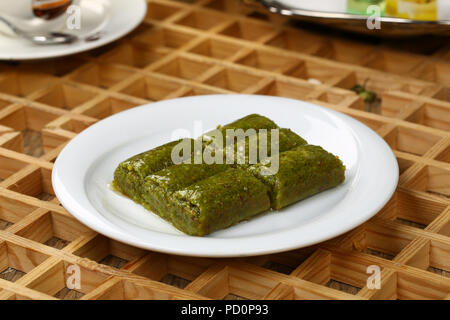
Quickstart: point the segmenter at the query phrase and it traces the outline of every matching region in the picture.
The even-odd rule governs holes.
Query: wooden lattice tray
[[[145,22],[135,31],[119,42],[102,49],[62,59],[34,63],[0,64],[0,230],[0,299],[113,299],[206,299],[210,298],[287,299],[450,299],[450,47],[442,45],[433,55],[422,56],[344,40],[288,27],[283,19],[273,16],[256,5],[241,4],[237,1],[210,0],[186,1],[150,0]],[[68,214],[55,198],[51,183],[52,163],[66,143],[91,124],[114,113],[153,101],[191,95],[233,92],[273,95],[306,100],[346,113],[371,127],[390,144],[398,160],[401,175],[398,188],[390,202],[370,221],[342,236],[316,246],[279,254],[239,259],[214,259],[182,257],[146,251],[116,242],[88,229]],[[366,87],[381,96],[381,103],[375,112],[368,112],[361,98],[349,89],[367,80]],[[74,264],[81,267],[81,290],[71,290],[66,287],[67,268]],[[366,268],[374,264],[381,268],[381,289],[368,289]]]

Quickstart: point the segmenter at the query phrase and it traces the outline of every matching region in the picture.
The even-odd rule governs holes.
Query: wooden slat
[[[387,45],[373,45],[288,26],[286,18],[270,13],[261,6],[250,1],[212,0],[177,1],[172,0],[148,0],[150,10],[141,26],[116,44],[98,51],[60,59],[0,66],[0,229],[0,255],[0,299],[144,299],[450,299],[450,145],[450,47],[443,42],[432,56],[390,49]],[[54,197],[51,181],[53,163],[63,147],[83,129],[112,114],[143,104],[191,95],[237,93],[274,95],[309,101],[346,114],[371,127],[390,145],[399,162],[401,172],[399,185],[393,198],[372,220],[339,237],[312,247],[280,254],[234,259],[211,259],[168,255],[135,248],[100,235],[75,220]],[[380,107],[374,112],[367,112],[363,100],[350,89],[366,81],[368,88],[376,92],[381,99]],[[367,287],[368,267],[380,267],[381,286],[380,290]],[[67,281],[77,267],[81,270],[81,289],[67,288]]]

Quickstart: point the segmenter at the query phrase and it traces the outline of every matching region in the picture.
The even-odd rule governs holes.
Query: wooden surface
[[[426,37],[424,42],[362,39],[324,30],[315,30],[306,25],[294,29],[287,20],[270,14],[253,4],[242,5],[239,1],[213,0],[181,1],[151,0],[145,22],[126,38],[100,49],[67,58],[34,63],[0,64],[0,299],[355,299],[450,299],[450,47],[447,40]],[[344,235],[316,246],[278,254],[236,259],[207,259],[173,256],[134,248],[97,234],[77,221],[58,203],[51,185],[52,164],[63,146],[85,128],[109,115],[149,102],[190,95],[233,92],[274,95],[310,101],[350,115],[371,127],[390,144],[398,160],[401,174],[398,188],[392,199],[373,219]],[[382,99],[376,105],[368,106],[350,88],[363,82]],[[381,290],[367,288],[367,266],[381,267]],[[80,289],[66,288],[72,265],[80,267],[81,285]]]

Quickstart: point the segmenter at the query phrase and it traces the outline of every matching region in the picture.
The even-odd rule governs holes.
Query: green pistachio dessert
[[[251,114],[245,117],[228,124],[221,126],[220,125],[215,129],[202,135],[201,138],[206,148],[213,157],[217,151],[220,163],[229,163],[235,166],[254,164],[263,160],[266,157],[285,151],[289,150],[297,146],[307,144],[304,139],[289,129],[285,128],[281,128],[271,120],[266,117],[256,114]],[[272,146],[272,130],[277,130],[278,134],[278,139],[274,139],[275,143]],[[260,146],[265,146],[266,150],[265,157],[260,154]],[[265,143],[261,141],[260,134],[265,137]],[[229,134],[229,130],[233,130],[233,134]],[[252,156],[250,150],[254,151]]]
[[[114,173],[113,188],[162,217],[187,234],[195,236],[203,236],[251,218],[270,209],[277,210],[327,189],[334,187],[342,183],[345,178],[345,166],[337,157],[318,146],[308,145],[304,139],[289,129],[282,128],[266,117],[256,114],[252,114],[226,125],[220,126],[196,139],[183,139],[171,142],[132,157],[120,163]],[[180,145],[186,146],[177,162],[173,161],[174,149],[179,156]],[[240,134],[229,139],[231,130],[240,130]],[[235,143],[227,145],[227,140]],[[259,150],[265,146],[267,150]]]
[[[172,149],[182,141],[181,139],[163,145],[142,153],[136,155],[120,163],[114,173],[114,177],[113,186],[127,196],[140,203],[139,198],[142,191],[142,187],[144,179],[148,175],[173,165],[172,156]],[[191,143],[195,140],[189,139],[184,140]],[[186,157],[192,157],[189,153]]]
[[[294,148],[299,146],[308,144],[305,140],[289,129],[283,128],[278,129],[278,137],[272,137],[272,132],[267,130],[267,135],[264,135],[264,140],[259,134],[255,134],[238,141],[230,146],[228,145],[222,149],[223,163],[227,163],[227,159],[231,159],[233,166],[243,167],[260,162],[266,158]],[[265,148],[266,152],[260,153],[261,147]]]
[[[279,129],[279,127],[271,120],[266,117],[256,114],[251,114],[247,116],[225,125],[220,125],[215,129],[208,132],[204,134],[200,137],[205,145],[210,145],[216,138],[219,133],[223,139],[222,145],[224,148],[227,144],[227,138],[234,140],[231,136],[227,134],[228,130],[242,130],[242,132],[246,132],[248,130],[254,130],[256,134],[262,129],[269,131],[272,129]]]
[[[146,177],[143,186],[142,192],[139,201],[145,207],[156,213],[167,220],[171,221],[171,217],[170,196],[175,192],[207,178],[229,169],[229,166],[222,164],[186,164],[182,163],[182,164],[172,166],[157,172]]]
[[[230,169],[191,185],[176,192],[173,196],[171,200],[174,209],[171,216],[173,224],[179,229],[190,235],[194,235],[201,236],[233,225],[270,209],[270,200],[267,187],[252,175],[240,169],[229,168]]]
[[[269,158],[258,164],[249,167],[247,170],[270,188],[271,208],[277,210],[325,190],[332,188],[342,183],[345,178],[345,167],[340,159],[325,150],[319,146],[309,145],[304,145],[282,153],[279,155],[278,159]],[[274,161],[278,161],[277,172],[270,173]]]

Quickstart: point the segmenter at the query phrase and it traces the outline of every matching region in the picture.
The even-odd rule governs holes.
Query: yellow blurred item
[[[401,18],[418,20],[435,21],[438,19],[438,11],[437,0],[386,0],[386,6],[385,11],[386,15]]]

